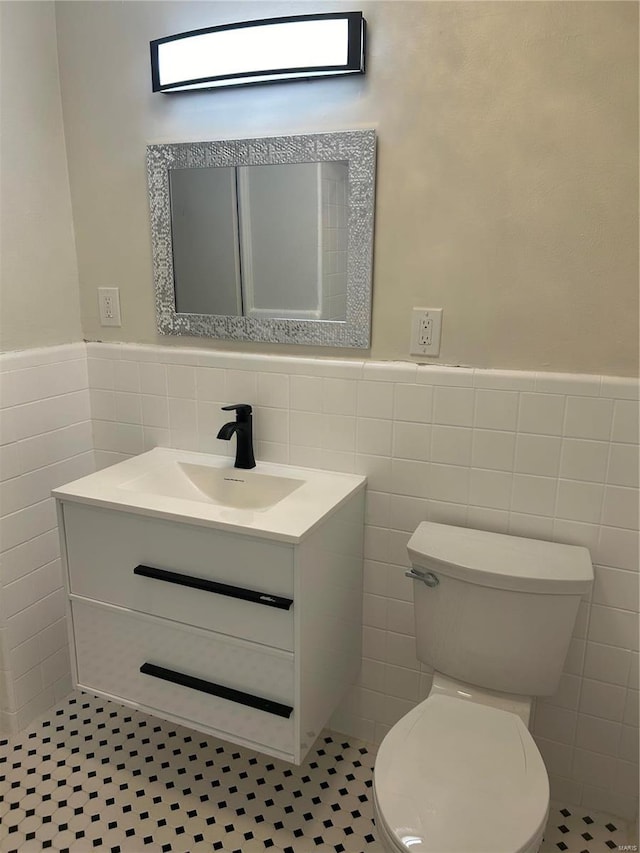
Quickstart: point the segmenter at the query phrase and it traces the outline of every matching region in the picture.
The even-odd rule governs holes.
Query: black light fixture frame
[[[365,73],[365,54],[366,22],[361,12],[336,12],[330,13],[289,16],[228,24],[190,31],[150,41],[152,91],[167,93],[176,92],[205,91],[224,87],[216,84],[228,80],[232,86],[232,80],[250,76],[258,78],[234,85],[237,87],[304,80],[309,80]],[[348,23],[348,48],[347,61],[344,65],[270,69],[184,80],[162,86],[160,80],[158,50],[160,44],[209,33],[275,24],[329,19],[346,19]],[[265,77],[275,75],[294,75],[278,79],[260,80],[261,75]],[[183,87],[199,84],[196,89],[187,89]],[[316,77],[313,72],[327,72]],[[210,87],[200,85],[207,82],[212,83]]]

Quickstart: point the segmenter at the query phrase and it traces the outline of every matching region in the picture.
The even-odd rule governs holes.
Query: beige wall
[[[6,351],[80,340],[81,336],[77,272],[59,85],[54,3],[50,2],[6,2],[0,2],[0,87],[2,133],[0,143],[1,200],[0,205],[0,350]]]
[[[408,359],[411,306],[444,307],[442,364],[633,375],[638,368],[638,136],[638,5],[631,2],[362,2],[369,27],[368,72],[366,78],[170,96],[150,92],[148,41],[171,33],[240,19],[353,7],[353,2],[94,2],[57,2],[61,81],[79,266],[83,329],[89,339],[196,344],[268,351],[294,349],[158,337],[155,328],[144,148],[149,143],[373,127],[379,134],[372,358]],[[123,329],[102,329],[97,322],[96,287],[121,287]],[[331,350],[298,348],[297,352],[331,355]]]

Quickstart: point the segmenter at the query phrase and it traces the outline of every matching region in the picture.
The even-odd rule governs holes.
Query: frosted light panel
[[[264,82],[357,73],[363,73],[363,39],[364,22],[360,13],[301,16],[210,28],[151,42],[153,90],[177,91]]]
[[[163,86],[181,81],[235,74],[245,75],[262,70],[274,70],[304,67],[346,65],[348,24],[346,20],[332,20],[289,23],[215,32],[169,42],[159,46],[160,80]]]

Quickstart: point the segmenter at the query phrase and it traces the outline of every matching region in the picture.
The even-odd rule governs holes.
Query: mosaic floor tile
[[[375,748],[344,735],[324,731],[300,768],[80,692],[75,692],[28,730],[0,744],[0,849],[1,853],[51,850],[84,853],[97,850],[113,853],[195,853],[383,853],[373,825],[371,794]],[[558,808],[551,812],[542,853],[607,851],[627,842],[626,827],[609,817],[578,809]]]
[[[296,767],[82,693],[75,693],[33,728],[0,745],[0,851],[54,850],[81,853],[87,851],[193,853],[218,850],[224,853],[303,853],[381,853],[372,822],[370,793],[374,751],[371,746],[327,732],[319,739],[304,765]]]
[[[628,825],[626,821],[598,812],[575,806],[552,806],[550,813],[544,840],[540,853],[604,853],[621,849],[626,846],[630,853],[633,846],[630,842]],[[635,851],[639,850],[636,843]]]

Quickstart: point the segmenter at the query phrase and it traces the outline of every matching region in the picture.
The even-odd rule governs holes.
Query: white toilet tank
[[[529,696],[553,694],[556,690],[566,656],[581,596],[589,590],[594,577],[589,551],[583,547],[566,545],[434,523],[424,522],[419,525],[407,544],[414,575],[426,575],[427,584],[417,579],[414,587],[417,657],[443,674],[490,689]]]

